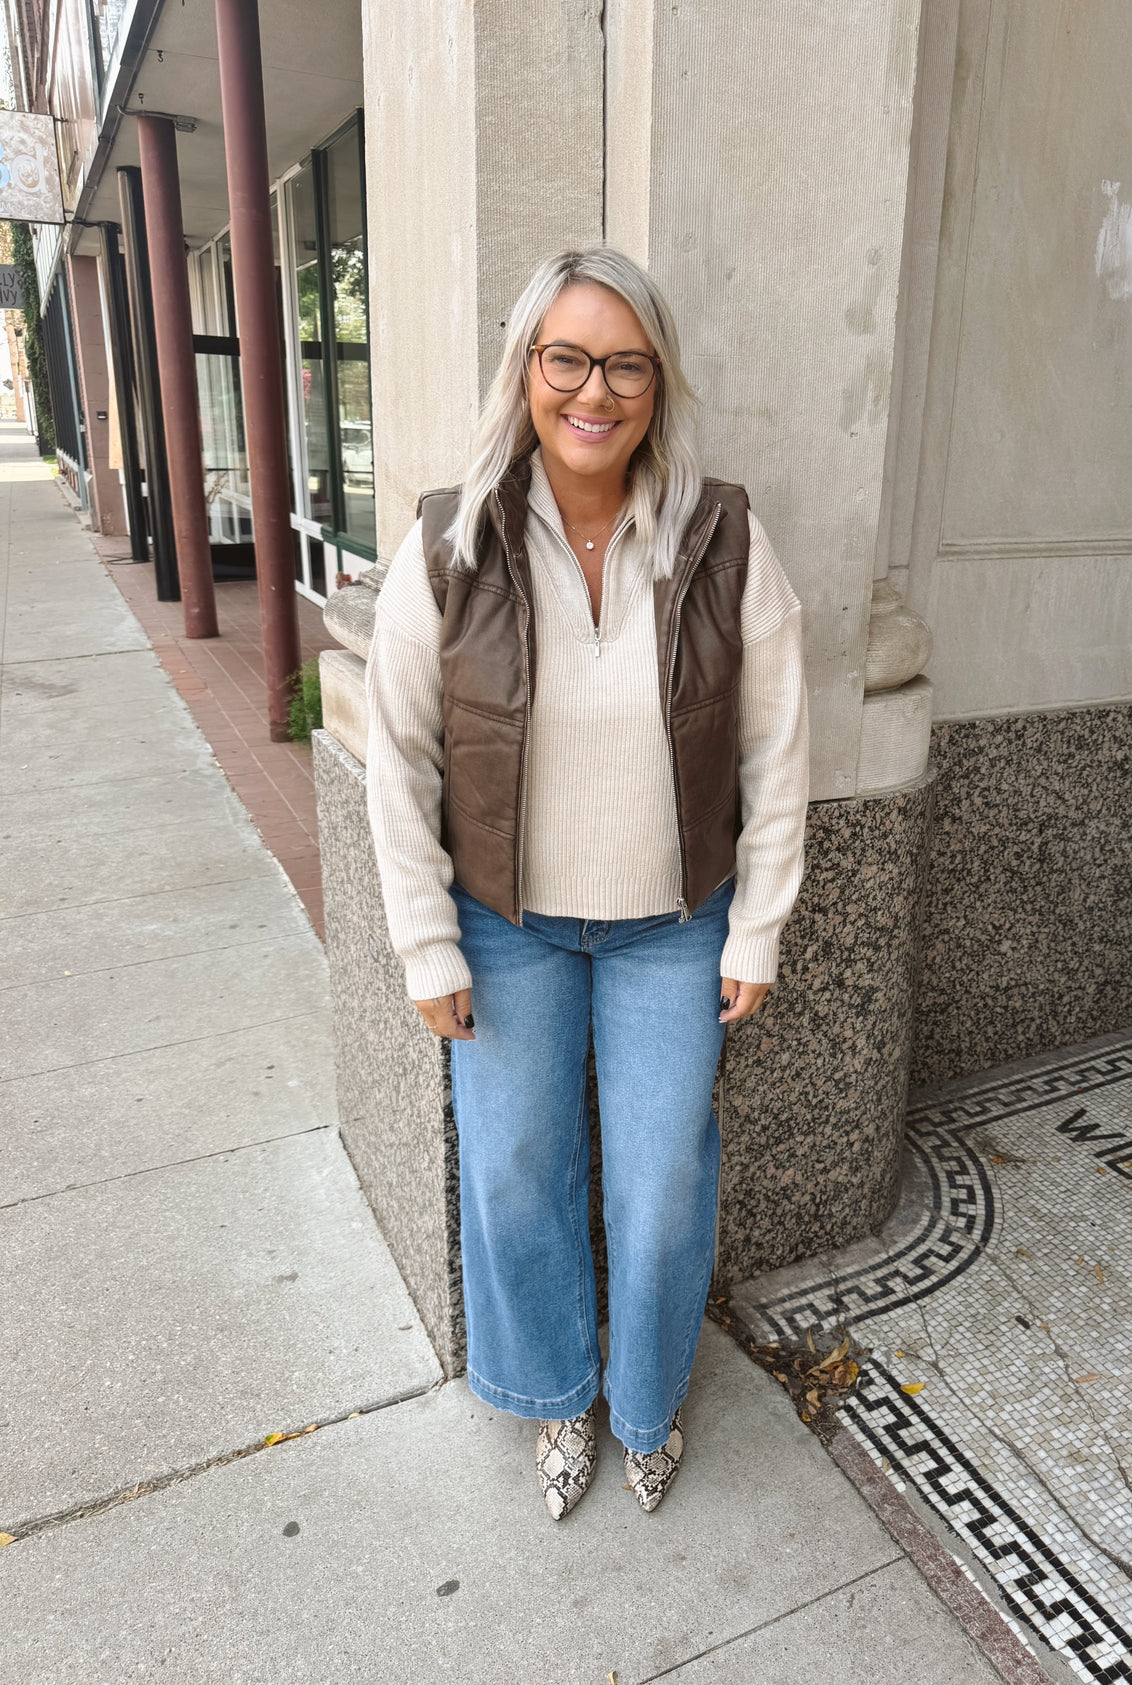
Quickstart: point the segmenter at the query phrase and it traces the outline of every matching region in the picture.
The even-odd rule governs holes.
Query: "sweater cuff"
[[[472,986],[471,973],[457,943],[436,942],[421,951],[404,956],[407,994],[412,1001],[444,997]]]
[[[720,975],[741,982],[756,984],[770,984],[776,980],[778,970],[780,934],[775,932],[768,935],[745,936],[741,933],[729,935],[723,950],[720,963]]]

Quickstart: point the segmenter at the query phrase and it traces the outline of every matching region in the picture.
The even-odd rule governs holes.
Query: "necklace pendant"
[[[587,541],[585,546],[587,550],[592,551],[594,548],[594,541],[590,540],[591,541]]]

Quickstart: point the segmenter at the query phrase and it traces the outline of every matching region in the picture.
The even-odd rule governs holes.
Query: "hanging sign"
[[[37,223],[63,224],[64,220],[53,117],[45,115],[0,109],[0,218]]]
[[[18,268],[12,265],[0,265],[0,310],[21,310],[23,306],[23,299]]]

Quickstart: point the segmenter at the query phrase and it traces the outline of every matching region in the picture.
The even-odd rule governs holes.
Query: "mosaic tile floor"
[[[863,1364],[859,1389],[841,1413],[848,1429],[902,1490],[911,1490],[950,1528],[978,1569],[995,1582],[1014,1630],[1027,1642],[1036,1634],[1084,1681],[1132,1680],[1132,1037],[1132,1030],[916,1095],[908,1117],[906,1173],[901,1205],[878,1238],[758,1278],[734,1291],[732,1305],[760,1339],[787,1339],[842,1326],[872,1354]]]

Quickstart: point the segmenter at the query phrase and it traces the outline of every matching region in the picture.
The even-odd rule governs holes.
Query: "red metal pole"
[[[286,740],[291,678],[301,664],[290,517],[290,493],[269,185],[258,6],[255,0],[216,0],[219,69],[231,222],[232,267],[240,346],[242,383],[271,738]]]
[[[217,637],[218,630],[204,489],[202,452],[175,130],[171,119],[146,115],[137,118],[141,174],[148,243],[158,369],[162,401],[173,528],[187,638]]]

